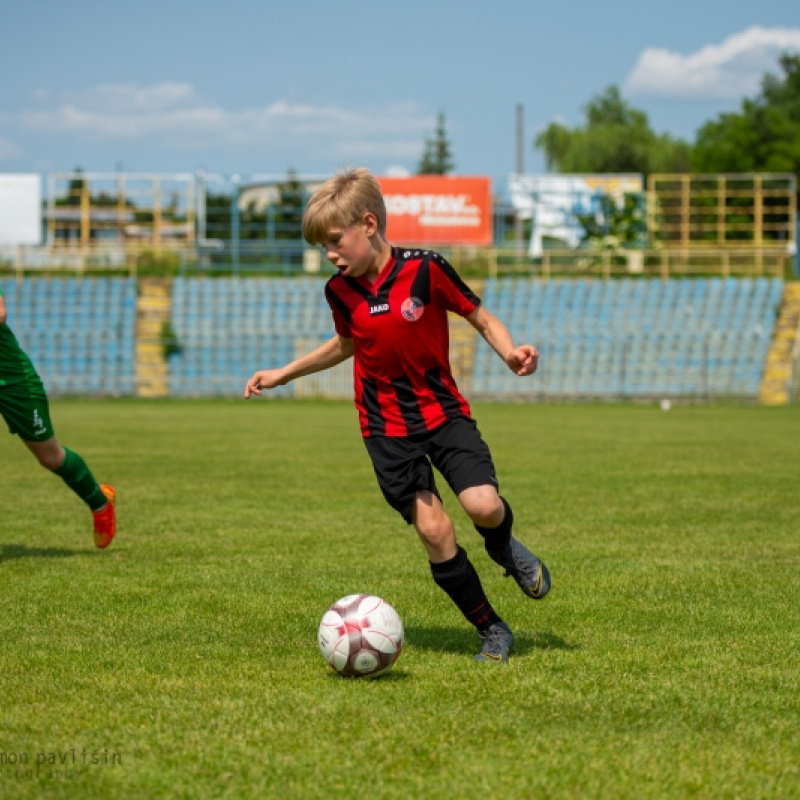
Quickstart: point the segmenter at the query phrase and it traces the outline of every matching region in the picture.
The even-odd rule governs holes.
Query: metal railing
[[[701,276],[730,277],[792,277],[795,255],[786,248],[710,248],[621,250],[561,249],[545,250],[541,257],[532,260],[522,249],[513,246],[495,247],[449,247],[433,248],[444,255],[465,278],[508,277],[594,277],[607,279],[621,277],[669,278]],[[334,272],[317,248],[311,248],[301,241],[282,241],[268,242],[243,240],[196,243],[190,246],[183,242],[162,242],[156,247],[148,243],[92,243],[84,245],[77,241],[41,247],[22,246],[0,253],[0,270],[21,273],[64,271],[77,273],[116,272],[159,274],[279,274],[285,276]]]
[[[535,260],[520,258],[517,250],[492,248],[487,252],[486,275],[496,277],[515,275],[548,279],[552,277],[595,277],[607,279],[617,277],[655,277],[664,280],[677,277],[709,276],[720,277],[784,277],[791,267],[794,255],[783,248],[723,248],[656,249],[636,250],[545,250],[542,256]],[[470,263],[454,248],[453,253],[454,264],[458,267],[461,260]]]

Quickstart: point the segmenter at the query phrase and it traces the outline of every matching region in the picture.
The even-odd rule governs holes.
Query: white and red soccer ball
[[[350,677],[375,676],[389,670],[399,658],[403,647],[404,633],[402,621],[394,608],[379,597],[367,594],[354,594],[341,598],[326,611],[319,625],[318,640],[320,650],[327,663],[341,675]]]

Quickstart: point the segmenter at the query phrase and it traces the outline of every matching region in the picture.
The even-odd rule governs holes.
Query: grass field
[[[507,665],[475,664],[478,638],[430,578],[422,547],[380,496],[349,403],[230,401],[210,402],[58,401],[51,408],[60,440],[84,455],[99,479],[117,486],[120,531],[108,552],[93,548],[88,510],[57,479],[43,471],[14,437],[6,436],[0,461],[0,698],[0,798],[447,798],[800,798],[800,408],[676,407],[667,414],[652,406],[476,405],[476,415],[496,459],[503,492],[515,508],[517,535],[548,562],[554,589],[542,604],[527,600],[490,560],[451,494],[442,493],[491,599],[518,636],[515,654]],[[379,593],[399,611],[406,625],[406,649],[392,672],[376,680],[342,679],[326,666],[317,650],[316,629],[325,607],[345,593]]]

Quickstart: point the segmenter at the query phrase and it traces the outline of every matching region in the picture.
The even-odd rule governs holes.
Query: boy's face
[[[366,213],[364,220],[354,225],[342,228],[332,227],[327,232],[327,240],[322,243],[326,256],[330,262],[346,276],[359,277],[366,275],[376,274],[382,264],[376,264],[376,253],[372,243],[377,227],[374,216]]]

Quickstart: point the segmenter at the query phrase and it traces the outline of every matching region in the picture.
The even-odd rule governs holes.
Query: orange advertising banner
[[[388,215],[387,237],[391,243],[401,245],[430,245],[453,244],[491,245],[493,238],[493,227],[490,177],[415,176],[411,177],[377,177],[386,203]]]

